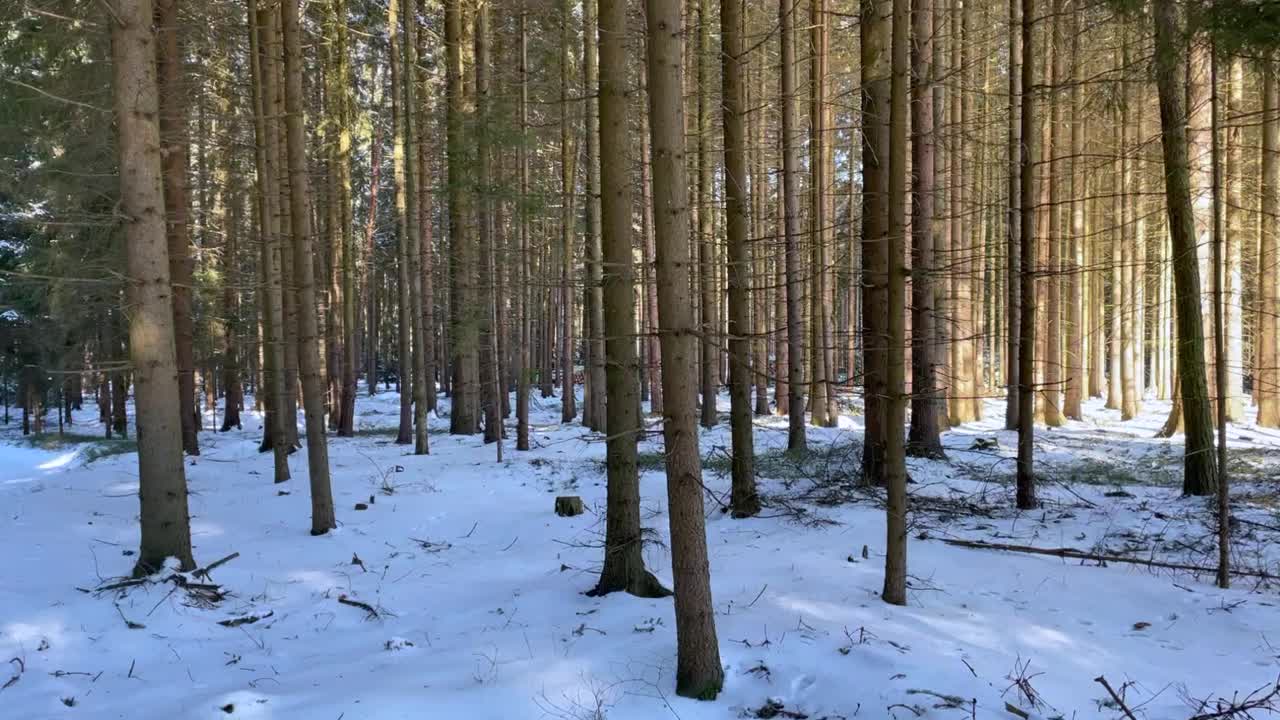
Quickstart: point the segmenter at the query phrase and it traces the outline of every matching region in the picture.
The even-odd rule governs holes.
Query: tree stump
[[[558,516],[565,517],[570,517],[579,515],[584,512],[584,508],[582,500],[579,496],[558,496],[555,500],[555,511]]]

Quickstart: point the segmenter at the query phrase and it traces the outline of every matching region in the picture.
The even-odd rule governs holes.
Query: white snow
[[[861,417],[845,414],[838,429],[809,429],[815,455],[803,465],[779,458],[786,419],[758,418],[757,443],[768,506],[760,519],[732,520],[708,499],[708,542],[725,688],[714,703],[674,696],[675,631],[671,599],[586,598],[601,559],[604,443],[578,425],[560,426],[558,401],[534,398],[534,452],[518,453],[508,440],[502,465],[479,437],[450,437],[446,417],[432,420],[431,455],[417,458],[391,442],[399,398],[388,392],[359,399],[359,437],[328,441],[340,528],[324,537],[310,538],[305,452],[291,456],[292,482],[273,485],[270,455],[256,452],[262,418],[247,412],[244,431],[201,434],[202,455],[186,461],[197,563],[241,553],[211,575],[231,595],[213,607],[199,607],[169,581],[104,593],[84,592],[130,572],[138,540],[136,455],[129,453],[88,461],[79,446],[35,450],[7,429],[0,457],[0,664],[0,686],[0,718],[316,718],[324,720],[590,718],[633,720],[757,717],[866,718],[1011,718],[1006,702],[1040,718],[1121,717],[1095,678],[1103,674],[1141,718],[1188,718],[1193,700],[1251,692],[1280,676],[1275,587],[1242,577],[1229,592],[1214,588],[1211,575],[954,547],[940,541],[948,537],[1092,550],[1212,567],[1214,526],[1203,500],[1179,498],[1181,440],[1151,440],[1169,407],[1153,400],[1134,422],[1090,402],[1086,422],[1036,432],[1045,508],[1022,514],[1011,509],[1012,434],[998,430],[1003,406],[991,400],[984,421],[946,434],[949,462],[910,461],[915,512],[909,554],[912,590],[907,608],[880,602],[885,526],[879,498],[839,481],[857,470]],[[1237,564],[1275,572],[1273,474],[1280,466],[1280,435],[1243,423],[1233,428],[1232,445],[1255,478],[1239,487]],[[645,551],[650,568],[670,584],[664,475],[651,468],[642,475],[644,523],[660,540]],[[571,519],[552,513],[555,494],[580,494],[589,512]],[[704,433],[703,450],[711,458],[729,446],[727,425]],[[729,479],[711,462],[704,481],[713,495],[725,496]],[[97,434],[96,409],[88,404],[73,429]],[[1040,699],[1034,704],[1013,683],[1021,672]],[[997,449],[970,450],[975,437],[998,438]],[[263,619],[231,628],[217,622],[252,615]],[[373,606],[377,619],[339,597]],[[656,433],[641,448],[652,459]]]

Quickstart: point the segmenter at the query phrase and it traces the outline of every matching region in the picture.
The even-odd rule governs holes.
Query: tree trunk
[[[194,329],[192,299],[194,265],[188,235],[190,204],[188,193],[188,87],[180,32],[183,26],[179,18],[179,0],[158,0],[154,7],[160,108],[161,157],[164,188],[165,218],[171,281],[173,285],[172,299],[178,372],[180,412],[183,450],[190,455],[199,455],[198,435],[199,419],[195,405],[194,360]]]
[[[1183,493],[1191,495],[1210,495],[1217,490],[1217,471],[1213,448],[1213,431],[1204,369],[1203,326],[1200,311],[1200,279],[1195,247],[1196,237],[1191,195],[1187,137],[1184,131],[1187,122],[1182,65],[1187,50],[1179,24],[1175,0],[1155,0],[1153,14],[1155,33],[1155,72],[1159,97],[1167,210],[1173,247],[1177,322],[1178,372],[1185,436]]]
[[[905,409],[904,376],[905,315],[906,311],[904,247],[906,231],[906,190],[909,63],[908,59],[910,0],[892,0],[891,82],[889,127],[888,210],[887,356],[886,393],[884,401],[885,449],[884,454],[885,484],[887,488],[886,525],[887,534],[885,572],[882,594],[885,603],[906,605],[907,569],[907,477],[903,439],[903,429]]]
[[[830,181],[826,159],[828,137],[826,95],[827,55],[826,0],[810,0],[810,118],[809,131],[810,205],[809,220],[810,266],[809,278],[810,382],[811,389],[809,407],[813,425],[823,427],[833,425],[834,419],[829,417],[830,368],[827,363],[829,344],[827,340],[828,287],[829,275],[827,256],[831,222],[827,193]]]
[[[1280,235],[1280,112],[1280,90],[1277,86],[1277,65],[1275,52],[1266,55],[1262,63],[1263,89],[1262,162],[1260,237],[1258,264],[1260,268],[1276,268],[1280,257],[1276,242]],[[1260,427],[1280,428],[1280,273],[1259,273],[1259,309],[1256,315],[1259,326],[1259,357],[1255,364],[1258,409],[1257,423]]]
[[[393,159],[397,241],[396,246],[397,350],[397,374],[400,390],[397,444],[414,443],[414,403],[413,392],[415,363],[412,328],[414,312],[411,265],[411,236],[416,228],[416,219],[411,219],[410,198],[414,193],[412,166],[408,158],[411,149],[413,105],[408,102],[413,92],[407,88],[413,84],[409,56],[412,40],[404,35],[413,14],[411,4],[402,20],[401,0],[389,0],[388,17],[392,103],[392,121],[394,130]]]
[[[159,571],[168,557],[176,558],[181,570],[193,569],[186,482],[183,463],[182,428],[174,331],[174,318],[162,183],[161,132],[157,123],[158,89],[151,0],[113,0],[110,10],[113,84],[118,143],[121,210],[129,220],[125,225],[127,271],[131,279],[128,289],[130,358],[135,374],[135,409],[141,422],[138,443],[141,542],[134,574],[140,576]]]
[[[1073,1],[1071,11],[1070,43],[1071,65],[1070,116],[1069,201],[1065,209],[1069,212],[1069,232],[1066,244],[1067,295],[1066,300],[1066,371],[1063,413],[1067,419],[1082,420],[1082,403],[1084,387],[1084,363],[1086,340],[1083,319],[1085,296],[1083,249],[1087,238],[1084,231],[1085,193],[1083,167],[1084,140],[1083,115],[1081,103],[1083,77],[1079,38],[1080,24],[1080,4]]]
[[[943,458],[944,454],[940,436],[942,412],[937,386],[935,351],[937,338],[934,327],[934,298],[936,293],[934,271],[935,141],[933,93],[936,80],[932,64],[934,7],[932,0],[916,0],[911,12],[913,38],[911,50],[912,79],[911,128],[913,133],[911,152],[913,176],[911,234],[912,245],[911,266],[911,357],[912,373],[911,418],[907,452],[916,457]]]
[[[632,256],[632,199],[628,123],[627,0],[599,0],[599,74],[601,217],[603,267],[603,334],[607,352],[606,385],[595,390],[607,393],[607,507],[604,563],[598,583],[591,594],[600,595],[622,590],[640,597],[659,597],[671,594],[643,565],[637,442],[642,428],[639,412],[635,333],[634,274]]]
[[[585,95],[584,114],[586,141],[585,253],[586,257],[586,284],[584,290],[584,325],[588,332],[587,394],[584,398],[583,422],[593,430],[602,431],[606,422],[606,374],[605,339],[603,325],[600,221],[600,166],[601,162],[600,137],[597,128],[597,99],[589,90]],[[597,76],[596,0],[583,0],[583,68],[584,88],[594,88],[598,85]]]
[[[532,339],[530,289],[531,283],[530,272],[532,248],[530,242],[529,213],[527,205],[529,193],[529,133],[528,110],[529,99],[528,76],[528,44],[527,13],[522,5],[519,21],[519,71],[520,83],[519,108],[520,142],[518,147],[520,184],[519,207],[519,255],[516,293],[518,298],[516,308],[519,324],[519,344],[515,356],[516,360],[517,396],[516,404],[517,430],[516,450],[523,451],[530,450],[529,431],[529,404]]]
[[[787,382],[789,423],[788,450],[801,451],[807,448],[804,423],[805,401],[802,357],[804,337],[801,297],[802,272],[799,245],[799,148],[796,142],[795,18],[796,0],[780,0],[781,79],[783,166],[782,181],[783,195],[786,307]]]
[[[1021,183],[1020,179],[1022,143],[1020,112],[1022,107],[1021,88],[1022,57],[1021,36],[1021,0],[1008,0],[1008,44],[1009,48],[1008,85],[1008,159],[1006,269],[1006,319],[1005,376],[1006,398],[1005,428],[1010,430],[1019,428],[1020,348],[1019,332],[1020,324],[1020,289],[1018,281],[1020,270],[1020,203]]]
[[[1036,307],[1035,267],[1036,247],[1037,140],[1035,82],[1035,65],[1038,59],[1035,49],[1035,0],[1021,0],[1022,63],[1021,68],[1021,126],[1022,144],[1020,176],[1019,224],[1020,266],[1019,280],[1020,292],[1019,347],[1018,351],[1019,369],[1018,447],[1016,471],[1016,504],[1019,509],[1034,509],[1037,505],[1034,470],[1034,439]]]
[[[727,247],[727,260],[731,421],[731,487],[730,508],[734,517],[747,517],[757,514],[760,509],[754,474],[754,448],[751,397],[752,376],[750,366],[751,298],[750,287],[749,216],[750,200],[748,193],[746,128],[744,24],[744,0],[721,0],[720,19],[722,71],[722,116],[724,139]]]
[[[561,233],[560,311],[561,315],[560,340],[560,365],[562,393],[562,422],[570,422],[577,416],[574,388],[573,296],[571,289],[574,256],[573,247],[574,224],[572,196],[575,190],[573,156],[570,145],[569,84],[571,57],[571,35],[570,23],[572,12],[569,0],[562,0],[561,14],[560,107]]]
[[[466,133],[464,127],[463,24],[461,0],[445,0],[445,22],[447,118],[446,125],[448,206],[450,238],[450,277],[448,352],[452,373],[449,389],[451,402],[450,434],[474,434],[478,427],[477,407],[478,395],[478,329],[474,319],[474,250],[469,232],[466,185],[467,180]]]
[[[684,163],[683,72],[681,60],[682,21],[680,0],[646,0],[647,51],[650,127],[653,156],[654,209],[660,332],[664,362],[662,377],[665,402],[664,434],[675,597],[677,646],[676,693],[682,696],[711,701],[720,693],[724,677],[718,649],[706,543],[693,370],[697,357],[697,343],[687,281],[689,264],[688,188]]]
[[[310,198],[303,117],[302,64],[298,0],[286,0],[282,4],[282,22],[285,53],[286,119],[293,242],[298,303],[299,367],[303,388],[308,464],[312,510],[312,535],[321,535],[336,527],[329,471],[324,406],[324,381],[320,369],[320,344],[316,306],[312,240],[309,207]]]
[[[286,388],[283,288],[278,180],[278,158],[274,150],[278,143],[278,122],[267,118],[276,79],[274,54],[268,49],[274,41],[277,15],[266,8],[259,9],[256,0],[249,2],[255,113],[255,152],[261,245],[260,271],[263,290],[259,302],[263,328],[264,350],[264,392],[268,397],[264,422],[264,439],[258,451],[272,450],[274,457],[274,482],[280,483],[291,479],[287,458],[292,449],[287,428],[295,419],[295,414],[289,406]]]
[[[887,366],[888,276],[889,158],[892,20],[891,0],[870,0],[861,5],[861,100],[863,151],[862,242],[864,303],[864,390],[865,422],[862,473],[863,483],[882,486],[885,481],[884,455],[888,431],[885,406]]]

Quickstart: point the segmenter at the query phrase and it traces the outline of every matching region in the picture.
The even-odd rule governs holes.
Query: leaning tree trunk
[[[320,367],[320,343],[315,293],[314,265],[309,203],[310,198],[303,116],[302,62],[298,0],[285,0],[282,4],[282,22],[285,51],[285,73],[286,121],[291,204],[290,209],[298,303],[299,368],[302,382],[312,514],[311,535],[321,535],[336,527],[329,471],[324,406],[324,381]]]
[[[680,0],[646,0],[647,52],[650,128],[653,157],[653,188],[660,334],[664,361],[662,377],[665,402],[664,435],[675,596],[677,644],[676,693],[682,696],[710,700],[719,695],[725,677],[718,650],[706,541],[695,398],[694,370],[698,348],[687,280],[690,261],[688,191],[684,161],[683,72],[681,53],[683,26]]]
[[[1217,473],[1213,444],[1213,430],[1205,371],[1203,325],[1200,312],[1200,277],[1196,251],[1195,221],[1192,208],[1186,128],[1186,110],[1182,68],[1187,49],[1180,30],[1175,0],[1155,0],[1153,15],[1155,34],[1155,72],[1159,97],[1167,211],[1174,258],[1175,298],[1177,317],[1177,362],[1185,435],[1183,493],[1191,495],[1211,495],[1217,490]]]
[[[127,269],[130,279],[128,295],[130,355],[135,374],[135,408],[139,422],[138,447],[141,542],[134,574],[140,576],[160,570],[168,557],[176,558],[182,571],[194,569],[184,468],[171,284],[162,187],[161,134],[157,123],[158,95],[151,0],[113,0],[107,23],[111,30],[113,84],[119,159],[120,197],[124,217]]]

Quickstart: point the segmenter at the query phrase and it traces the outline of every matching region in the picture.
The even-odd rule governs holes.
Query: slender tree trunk
[[[1272,52],[1264,56],[1261,66],[1263,86],[1262,163],[1260,217],[1260,238],[1258,266],[1264,269],[1259,275],[1259,309],[1257,313],[1260,353],[1256,364],[1257,423],[1260,427],[1280,428],[1280,272],[1276,272],[1280,262],[1277,241],[1280,236],[1280,91],[1278,87],[1276,54]]]
[[[414,194],[413,173],[409,157],[412,146],[412,118],[415,108],[407,101],[413,94],[408,88],[413,83],[409,55],[412,39],[405,36],[405,27],[412,22],[412,2],[408,8],[401,8],[401,0],[390,0],[388,7],[388,21],[392,102],[392,120],[394,131],[393,158],[397,239],[396,252],[397,344],[397,375],[400,388],[397,444],[414,443],[414,401],[413,392],[415,363],[412,326],[413,310],[411,260],[411,237],[417,223],[411,220],[410,197]]]
[[[399,277],[407,285],[408,297],[407,317],[401,319],[400,328],[411,332],[410,357],[412,365],[412,395],[414,455],[429,454],[428,425],[428,402],[434,383],[428,378],[423,307],[429,302],[423,296],[422,235],[421,189],[425,174],[421,161],[420,100],[417,93],[419,32],[416,3],[406,0],[403,14],[404,30],[403,44],[404,72],[401,81],[404,93],[404,132],[405,220],[401,246],[403,269]]]
[[[570,146],[569,87],[571,56],[571,29],[570,22],[572,15],[570,0],[562,0],[561,14],[560,109],[561,231],[560,258],[561,262],[559,303],[561,316],[560,339],[560,354],[562,397],[562,422],[570,422],[577,416],[574,388],[573,297],[571,287],[574,254],[573,247],[574,224],[572,196],[575,191],[573,153]]]
[[[912,456],[939,458],[944,456],[940,435],[940,421],[942,417],[937,386],[935,353],[937,339],[934,327],[934,299],[936,292],[934,271],[935,157],[935,141],[933,93],[936,80],[932,64],[933,48],[933,0],[916,0],[911,9],[912,32],[911,61],[911,127],[912,131],[911,154],[913,172],[911,234],[912,247],[911,264],[911,355],[912,375],[911,418],[907,451]]]
[[[1072,2],[1070,19],[1071,71],[1070,112],[1069,202],[1066,207],[1069,217],[1069,232],[1066,244],[1067,295],[1066,300],[1066,371],[1063,413],[1069,419],[1082,420],[1082,403],[1084,387],[1084,358],[1086,339],[1083,320],[1085,297],[1083,250],[1086,239],[1084,231],[1085,192],[1083,170],[1084,136],[1081,104],[1082,66],[1079,38],[1080,26],[1080,2]]]
[[[696,241],[698,264],[700,359],[701,426],[713,428],[718,420],[716,371],[719,355],[719,341],[714,272],[713,223],[714,217],[712,139],[712,91],[711,0],[696,0],[697,24],[696,64],[697,84],[696,123],[696,153],[697,173],[695,203]]]
[[[966,74],[971,61],[970,18],[972,9],[969,3],[956,3],[953,12],[952,28],[954,36],[953,55],[955,70],[961,78],[952,98],[954,128],[957,136],[953,141],[952,171],[951,246],[949,264],[954,268],[950,280],[953,287],[954,309],[951,321],[955,333],[951,345],[951,382],[953,401],[950,405],[950,423],[956,425],[978,420],[980,400],[974,381],[976,330],[973,324],[974,284],[974,234],[970,216],[970,186],[974,184],[972,168],[979,156],[969,157],[968,123],[972,114],[972,93],[966,92]]]
[[[285,51],[286,119],[293,241],[298,302],[299,366],[303,388],[309,474],[312,510],[312,535],[324,534],[336,526],[329,472],[324,407],[324,387],[320,367],[320,344],[316,306],[312,240],[309,207],[309,188],[303,119],[302,64],[298,0],[285,0],[282,4],[282,23]]]
[[[370,188],[364,238],[364,265],[362,271],[363,297],[366,305],[365,374],[366,390],[370,396],[377,395],[378,369],[378,321],[377,304],[376,233],[378,221],[378,200],[381,177],[382,143],[382,124],[371,118],[373,126],[370,148]],[[375,70],[371,72],[373,106],[378,107],[380,94],[376,90],[382,85]]]
[[[1005,429],[1016,429],[1019,425],[1018,413],[1020,380],[1019,340],[1020,318],[1020,288],[1017,280],[1020,272],[1020,203],[1021,183],[1020,179],[1022,143],[1020,114],[1022,110],[1021,85],[1022,48],[1021,43],[1021,0],[1008,0],[1008,44],[1009,48],[1008,87],[1008,160],[1006,268],[1006,319],[1005,376],[1006,398]]]
[[[194,329],[192,299],[194,267],[188,234],[190,206],[188,191],[188,90],[181,34],[183,26],[179,18],[179,0],[157,0],[154,8],[160,106],[159,111],[166,231],[170,269],[176,350],[177,354],[180,410],[183,450],[190,455],[199,455],[198,437],[199,419],[195,405],[194,358]]]
[[[1155,35],[1155,72],[1159,97],[1167,211],[1173,247],[1177,322],[1178,372],[1185,436],[1183,492],[1190,495],[1210,495],[1217,490],[1217,471],[1213,448],[1213,432],[1204,368],[1203,325],[1200,313],[1200,280],[1195,248],[1195,221],[1192,209],[1187,137],[1183,130],[1187,121],[1182,64],[1187,52],[1173,0],[1155,0],[1153,8]]]
[[[887,538],[884,582],[881,596],[886,603],[906,605],[907,569],[907,479],[903,435],[905,409],[904,376],[905,316],[906,308],[904,247],[907,230],[906,189],[909,64],[908,60],[910,0],[892,0],[891,82],[889,127],[888,208],[887,358],[886,391],[884,402],[885,445],[884,456],[885,484],[887,488],[886,523]]]
[[[529,167],[529,147],[530,142],[528,112],[529,97],[528,78],[528,48],[527,11],[522,3],[519,19],[519,68],[520,84],[519,107],[520,143],[518,147],[520,183],[519,210],[519,249],[517,285],[515,289],[518,298],[519,346],[516,353],[517,401],[517,451],[530,450],[529,427],[529,405],[532,333],[531,329],[530,274],[531,254],[528,201],[530,180]]]
[[[901,432],[901,427],[889,429],[885,413],[888,343],[888,245],[890,136],[892,13],[892,0],[870,0],[862,4],[860,25],[861,39],[861,99],[863,151],[862,243],[864,303],[864,388],[865,424],[861,479],[868,484],[883,485],[885,481],[885,451],[888,432]]]
[[[182,430],[171,284],[162,182],[161,133],[157,120],[159,108],[151,0],[113,0],[110,8],[113,84],[120,170],[120,197],[125,217],[126,260],[129,277],[129,349],[136,380],[135,409],[142,423],[138,441],[141,542],[134,574],[140,576],[160,571],[168,557],[176,558],[181,570],[193,569],[186,482],[183,463]]]
[[[1022,49],[1021,80],[1021,130],[1022,140],[1019,211],[1020,274],[1019,374],[1018,445],[1016,472],[1016,504],[1019,509],[1034,509],[1037,505],[1034,470],[1034,382],[1036,327],[1036,289],[1035,285],[1037,168],[1035,162],[1038,152],[1037,144],[1035,82],[1035,65],[1038,59],[1035,46],[1035,0],[1021,0],[1021,27]]]
[[[648,334],[645,343],[647,349],[646,368],[649,377],[650,395],[650,412],[662,416],[664,409],[661,375],[661,357],[660,340],[658,334],[658,312],[654,266],[655,252],[654,223],[652,208],[651,154],[647,111],[641,117],[641,182],[642,260],[647,271],[642,302],[646,305],[645,315],[648,321]],[[643,93],[647,98],[647,84],[644,73],[640,73],[640,82]]]
[[[780,0],[781,76],[783,171],[782,175],[785,248],[786,323],[788,412],[789,418],[788,450],[801,451],[807,448],[804,423],[805,404],[802,353],[804,334],[801,299],[801,262],[799,246],[799,149],[796,142],[795,26],[796,0]]]
[[[596,392],[607,392],[607,507],[604,563],[594,596],[621,590],[640,597],[659,597],[671,594],[643,565],[637,444],[641,428],[636,367],[634,277],[632,254],[632,199],[628,123],[627,0],[599,0],[599,57],[600,161],[603,273],[603,330],[607,352],[606,387],[596,387]]]
[[[1210,69],[1212,170],[1213,235],[1212,262],[1214,272],[1213,323],[1214,365],[1216,373],[1216,411],[1218,484],[1216,489],[1219,557],[1217,580],[1218,586],[1225,589],[1230,587],[1230,563],[1229,498],[1226,431],[1228,411],[1225,316],[1224,312],[1225,258],[1224,246],[1223,167],[1220,131],[1221,125],[1218,74],[1219,62],[1215,46],[1210,49]]]
[[[447,120],[446,125],[448,207],[450,238],[449,355],[452,367],[450,425],[450,434],[473,434],[477,431],[478,369],[478,327],[475,321],[474,294],[475,250],[469,233],[466,184],[467,165],[464,123],[463,25],[461,0],[444,0],[445,20]]]
[[[603,327],[600,219],[600,172],[601,156],[597,126],[598,99],[589,91],[584,93],[584,119],[586,139],[586,180],[584,253],[586,257],[586,285],[584,289],[584,326],[587,330],[587,384],[584,398],[583,423],[594,430],[603,431],[606,421],[606,375],[605,340]],[[597,76],[596,0],[583,0],[583,68],[584,88],[594,88],[598,85]]]
[[[285,368],[284,293],[282,269],[277,156],[275,149],[278,144],[278,122],[266,118],[275,92],[274,54],[268,49],[275,36],[276,14],[265,8],[259,9],[257,0],[250,0],[250,34],[255,106],[255,154],[261,242],[260,270],[263,290],[259,301],[263,327],[264,351],[264,391],[268,396],[263,442],[259,451],[272,450],[274,457],[274,481],[280,483],[291,479],[287,458],[292,449],[287,428],[296,416],[288,404]]]
[[[809,219],[810,269],[809,307],[810,415],[814,426],[824,427],[833,424],[828,415],[829,389],[828,345],[826,335],[827,285],[829,278],[827,258],[830,221],[827,192],[830,179],[827,173],[827,144],[826,79],[827,61],[826,0],[810,0],[810,119],[809,128],[810,206]]]
[[[731,421],[731,487],[730,508],[734,517],[747,517],[757,514],[760,509],[754,474],[754,451],[751,397],[752,374],[750,368],[751,342],[748,335],[751,329],[750,253],[748,236],[750,199],[748,195],[745,80],[744,19],[744,0],[720,0],[720,17],[722,74],[722,116],[724,143],[727,243],[727,260]]]
[[[646,0],[647,51],[650,127],[653,156],[653,183],[659,316],[664,363],[662,376],[665,403],[664,434],[675,595],[677,646],[676,693],[684,697],[713,700],[722,688],[724,676],[718,649],[706,544],[693,370],[698,354],[687,280],[689,256],[688,188],[684,163],[683,72],[681,60],[682,21],[679,0]]]

